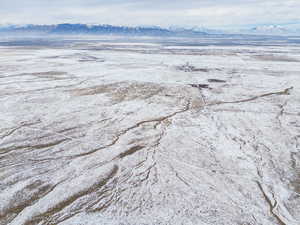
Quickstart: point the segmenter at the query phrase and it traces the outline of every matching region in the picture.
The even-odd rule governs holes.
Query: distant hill
[[[287,26],[275,25],[263,25],[265,26],[260,26],[254,27],[250,29],[243,29],[236,32],[237,33],[253,34],[260,35],[278,35],[282,36],[289,35],[299,35],[300,33],[300,29],[298,28],[292,28]]]
[[[259,26],[251,28],[234,30],[223,30],[209,29],[202,27],[192,26],[194,27],[178,27],[174,26],[169,28],[162,28],[158,26],[151,26],[147,27],[143,26],[135,27],[124,26],[102,25],[73,24],[64,23],[65,24],[47,25],[32,25],[32,24],[20,26],[16,25],[0,25],[0,33],[13,35],[17,34],[28,35],[77,35],[109,35],[132,36],[174,37],[199,37],[205,35],[270,35],[272,36],[277,35],[281,36],[292,35],[300,35],[300,24],[294,27],[275,25],[271,25]]]
[[[48,25],[30,25],[18,26],[14,25],[4,26],[0,26],[0,32],[5,33],[11,33],[40,34],[76,34],[99,35],[120,35],[143,36],[196,36],[208,34],[206,32],[189,29],[167,29],[155,26],[151,27],[131,27],[123,26],[101,25],[72,24],[64,23],[66,24]]]

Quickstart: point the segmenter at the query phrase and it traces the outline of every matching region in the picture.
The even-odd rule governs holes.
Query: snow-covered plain
[[[176,45],[153,42],[103,42],[94,40],[90,42],[71,41],[64,45],[24,45],[0,47],[0,224],[23,225],[41,224],[62,225],[184,225],[300,225],[300,45],[267,45],[202,46],[184,45]]]

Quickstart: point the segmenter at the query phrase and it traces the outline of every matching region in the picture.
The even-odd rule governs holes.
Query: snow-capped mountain
[[[102,35],[147,36],[170,37],[174,36],[191,37],[196,37],[210,34],[211,35],[249,34],[250,35],[300,35],[300,25],[296,26],[268,25],[258,26],[248,29],[236,29],[238,30],[230,29],[211,29],[199,26],[188,26],[182,27],[176,26],[172,26],[168,28],[164,28],[157,26],[141,26],[137,27],[121,26],[106,25],[84,24],[75,24],[63,23],[65,24],[47,25],[14,25],[8,24],[4,25],[0,25],[0,33],[17,34],[15,33],[44,35],[47,34],[75,34]]]
[[[176,26],[172,26],[168,29],[175,31],[183,31],[188,32],[186,31],[199,33],[216,34],[224,34],[225,32],[226,31],[215,29],[210,29],[205,27],[199,26],[190,26],[182,27]]]
[[[19,32],[19,33],[50,34],[88,34],[111,35],[109,34],[118,35],[123,35],[146,36],[197,36],[206,34],[205,32],[188,29],[183,29],[179,30],[162,28],[157,26],[147,27],[130,27],[124,26],[102,25],[96,25],[76,24],[72,24],[64,23],[66,24],[48,25],[31,25],[17,26],[13,25],[7,26],[0,26],[0,32],[14,33]]]
[[[290,31],[282,26],[278,25],[268,25],[266,26],[261,26],[255,27],[251,29],[253,32],[264,33],[286,33]]]
[[[237,31],[237,33],[255,34],[262,35],[291,35],[300,34],[300,29],[292,28],[286,26],[278,25],[262,25],[264,26],[260,26],[254,27],[250,29],[245,29]]]

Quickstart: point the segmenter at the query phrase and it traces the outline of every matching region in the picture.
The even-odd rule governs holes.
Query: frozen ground
[[[21,45],[0,47],[0,225],[24,225],[43,224],[54,225],[168,225],[300,225],[300,45],[273,45],[269,42],[265,45],[204,46],[184,45],[175,45],[156,42],[111,42],[94,40],[90,42],[71,42],[59,45]]]

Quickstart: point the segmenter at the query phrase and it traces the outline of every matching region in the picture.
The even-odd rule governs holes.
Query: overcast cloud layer
[[[164,27],[173,25],[184,26],[201,26],[217,28],[236,27],[249,26],[267,24],[300,24],[300,0],[183,0],[159,0],[56,0],[0,0],[0,24],[12,23],[13,24],[27,24],[31,23],[36,24],[75,23],[109,24],[118,25],[159,25]]]

